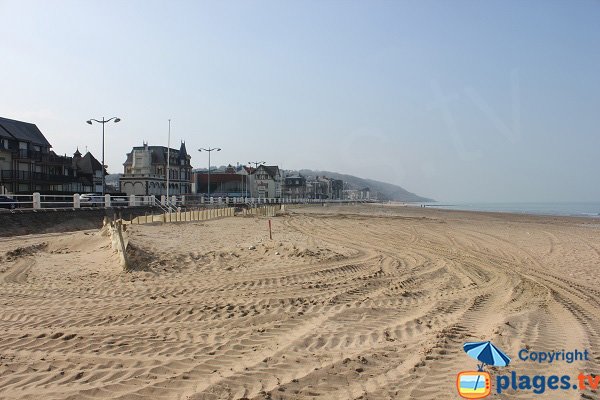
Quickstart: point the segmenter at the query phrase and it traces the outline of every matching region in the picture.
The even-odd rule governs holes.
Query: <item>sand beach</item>
[[[230,217],[210,221],[130,226],[128,255],[135,270],[124,273],[107,237],[97,230],[0,238],[0,399],[455,399],[457,372],[477,366],[462,350],[463,342],[491,340],[514,358],[523,347],[534,350],[590,349],[593,355],[588,362],[543,364],[520,362],[509,365],[504,372],[577,375],[581,371],[599,373],[600,326],[600,220],[595,219],[466,212],[375,205],[295,207],[272,219],[273,237],[270,241],[266,217]],[[545,393],[544,398],[597,398],[598,394],[574,392]],[[536,399],[535,393],[508,391],[501,398]]]

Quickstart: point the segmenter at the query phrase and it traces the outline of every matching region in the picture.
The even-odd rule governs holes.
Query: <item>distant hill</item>
[[[423,197],[422,197],[410,192],[399,186],[383,182],[370,179],[366,179],[350,175],[327,171],[322,171],[303,169],[304,170],[296,171],[305,176],[325,176],[330,178],[343,180],[351,189],[358,189],[369,188],[372,193],[376,193],[379,200],[386,200],[406,202],[430,202],[435,200]]]
[[[112,174],[107,174],[105,177],[105,182],[108,184],[116,184],[118,183],[120,178],[123,175],[120,173],[116,173]]]

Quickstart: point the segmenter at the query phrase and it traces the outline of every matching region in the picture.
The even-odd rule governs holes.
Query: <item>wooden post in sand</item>
[[[269,231],[269,235],[271,240],[272,240],[272,232],[271,219],[268,220]]]
[[[121,262],[124,269],[127,270],[129,269],[129,266],[126,254],[126,249],[123,237],[122,230],[122,224],[120,220],[116,221],[115,222],[115,227],[118,235],[118,239],[120,248],[119,252],[121,257]]]

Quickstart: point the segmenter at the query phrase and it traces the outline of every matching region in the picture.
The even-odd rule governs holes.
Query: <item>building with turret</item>
[[[120,178],[120,190],[128,195],[154,195],[158,196],[167,194],[167,183],[169,186],[168,195],[179,195],[191,193],[191,179],[192,173],[191,158],[186,149],[185,142],[182,142],[179,150],[162,146],[149,146],[146,142],[141,146],[134,147],[131,152],[127,154],[127,159],[124,164],[124,173]]]

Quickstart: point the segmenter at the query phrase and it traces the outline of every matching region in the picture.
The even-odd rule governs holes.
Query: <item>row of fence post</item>
[[[164,194],[160,198],[160,205],[164,207],[171,206],[204,206],[209,205],[228,206],[240,204],[263,205],[299,204],[322,203],[329,203],[344,202],[341,200],[315,199],[266,198],[240,197],[208,197],[202,196],[198,199],[195,195],[170,196],[169,202]],[[72,203],[73,208],[79,208],[97,205],[106,207],[119,206],[127,206],[132,207],[136,206],[153,205],[158,203],[154,195],[138,195],[118,196],[107,194],[103,197],[100,195],[86,195],[84,202],[81,194],[74,194],[71,201],[69,196],[60,196],[68,200],[61,203],[65,205]],[[42,195],[37,192],[32,194],[32,209],[43,209]],[[47,195],[50,197],[58,197],[54,196]]]
[[[147,214],[133,218],[130,222],[132,224],[143,224],[157,222],[176,222],[199,221],[204,221],[224,217],[230,217],[235,216],[235,207],[224,207],[222,208],[212,208],[183,211],[179,210],[175,212],[167,212],[159,214]],[[242,210],[242,215],[267,216],[272,217],[276,216],[277,211],[285,209],[283,205],[274,205],[270,206],[260,206]]]
[[[147,214],[133,218],[131,222],[133,224],[142,224],[156,222],[175,222],[198,221],[203,221],[223,217],[235,216],[235,209],[232,207],[222,208],[200,209],[184,211],[179,210],[174,212],[167,212],[159,214]]]

